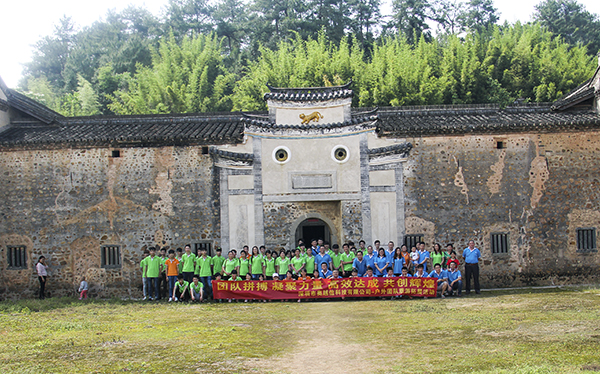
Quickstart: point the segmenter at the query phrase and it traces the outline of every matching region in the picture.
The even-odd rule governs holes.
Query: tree
[[[169,0],[164,19],[164,24],[166,32],[172,31],[176,38],[180,39],[184,36],[191,36],[196,34],[207,33],[213,31],[215,23],[213,17],[214,7],[209,4],[207,0]]]
[[[45,77],[54,90],[59,93],[63,92],[66,84],[64,74],[64,70],[75,40],[75,27],[73,22],[69,16],[61,18],[52,35],[43,38],[35,44],[34,48],[32,61],[24,65],[23,79],[20,84],[21,88],[26,88],[28,82],[30,78],[36,78]]]
[[[440,29],[447,34],[458,34],[467,30],[467,26],[465,24],[466,14],[465,5],[463,2],[455,0],[439,0],[433,3],[433,17],[439,28]]]
[[[431,33],[427,20],[431,18],[431,7],[428,0],[393,0],[393,8],[392,23],[398,33],[404,34],[409,44],[415,44],[423,36],[427,42],[431,39]]]
[[[499,19],[497,12],[497,8],[493,7],[493,0],[470,0],[466,3],[467,9],[466,13],[464,16],[464,24],[466,28],[472,31],[482,32],[484,30],[495,24]]]
[[[590,54],[596,54],[600,49],[600,22],[598,15],[588,12],[583,5],[579,4],[576,0],[546,0],[535,6],[534,20],[539,22],[556,36],[561,36],[568,43],[572,45],[582,44],[588,47]]]
[[[137,73],[130,77],[124,76],[127,88],[116,91],[109,98],[111,102],[108,107],[117,114],[175,113],[219,111],[228,111],[232,109],[231,96],[235,80],[235,76],[227,71],[223,65],[222,53],[223,49],[218,37],[213,34],[208,36],[200,35],[193,37],[185,36],[179,44],[172,33],[169,38],[161,42],[158,50],[153,53],[152,66],[148,67],[139,66]]]

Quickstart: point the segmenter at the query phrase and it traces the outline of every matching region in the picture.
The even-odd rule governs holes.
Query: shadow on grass
[[[91,304],[102,305],[123,305],[139,303],[138,301],[132,300],[122,300],[117,298],[107,299],[90,299],[83,301],[73,297],[62,297],[58,298],[48,298],[43,300],[35,299],[23,299],[14,301],[10,300],[5,300],[0,302],[0,313],[19,313],[40,312],[66,308],[80,307]]]
[[[40,312],[66,308],[81,307],[87,305],[137,305],[149,303],[145,301],[135,300],[125,300],[117,298],[105,299],[90,299],[83,301],[79,300],[75,297],[62,297],[60,298],[48,298],[43,300],[35,299],[24,299],[15,301],[9,300],[0,301],[0,313],[21,313]],[[487,291],[483,291],[478,296],[473,290],[468,297],[463,293],[463,299],[486,298],[491,298],[506,295],[543,294],[566,292],[582,292],[599,289],[600,285],[586,285],[576,286],[564,286],[549,288],[528,288],[508,289],[504,290],[500,289]],[[344,300],[336,299],[317,301],[315,302],[325,302],[338,301],[344,303],[370,300],[374,301],[378,299],[370,298],[345,299]],[[423,300],[416,297],[411,300]],[[390,300],[387,296],[384,300]],[[410,300],[406,298],[402,300]]]

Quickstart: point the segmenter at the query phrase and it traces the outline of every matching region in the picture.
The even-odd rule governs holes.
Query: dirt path
[[[338,303],[331,302],[307,303],[304,309],[305,315],[315,316],[311,321],[298,321],[294,327],[301,332],[301,337],[287,349],[285,356],[253,361],[249,366],[256,370],[269,373],[308,373],[315,374],[326,373],[330,374],[360,373],[374,372],[370,361],[377,356],[377,348],[372,345],[365,345],[349,342],[354,339],[345,328],[351,321],[351,316],[339,314]]]

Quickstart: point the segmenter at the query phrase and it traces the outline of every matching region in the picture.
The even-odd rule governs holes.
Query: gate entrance
[[[300,223],[297,228],[296,231],[294,247],[296,247],[299,239],[303,240],[307,248],[310,247],[311,240],[320,238],[327,242],[331,243],[331,232],[330,228],[327,223],[320,219],[316,218],[308,218]]]

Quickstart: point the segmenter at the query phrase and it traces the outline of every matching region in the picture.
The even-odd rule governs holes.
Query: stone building
[[[600,73],[596,75],[553,104],[438,106],[381,108],[351,108],[351,86],[312,88],[273,88],[265,96],[269,112],[128,116],[63,117],[0,83],[0,195],[0,298],[32,296],[38,288],[34,268],[38,256],[44,254],[50,261],[49,291],[54,295],[72,294],[81,275],[87,276],[93,295],[140,297],[141,275],[139,264],[143,249],[156,244],[173,248],[192,243],[192,248],[225,249],[264,244],[269,248],[291,248],[299,238],[323,237],[332,243],[375,241],[453,243],[460,249],[472,238],[483,252],[482,283],[485,287],[594,282],[600,260],[596,248],[596,233],[600,225]]]

